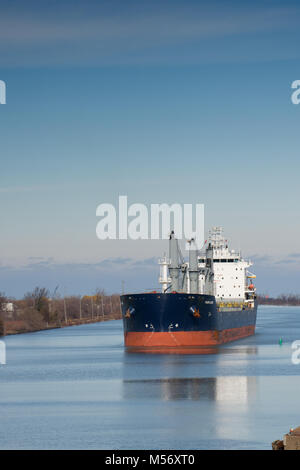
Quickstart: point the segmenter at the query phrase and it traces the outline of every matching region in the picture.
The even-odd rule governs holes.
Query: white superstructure
[[[162,286],[162,292],[171,292],[169,291],[214,295],[218,304],[246,303],[250,306],[254,305],[255,293],[256,289],[252,281],[256,276],[249,272],[248,269],[252,264],[249,260],[245,260],[241,257],[241,253],[229,248],[228,242],[223,235],[223,229],[220,227],[213,227],[203,248],[200,252],[194,250],[190,250],[189,262],[184,262],[173,231],[170,236],[170,254],[169,259],[165,256],[159,260],[160,268],[160,276],[159,281]],[[193,239],[188,242],[193,245]]]
[[[223,237],[223,229],[220,227],[214,227],[209,233],[208,239],[206,243],[211,244],[213,251],[214,290],[214,294],[217,302],[227,301],[238,302],[251,302],[255,289],[251,280],[256,276],[248,272],[248,268],[253,265],[249,260],[245,260],[241,257],[241,253],[234,250],[229,249],[228,241]],[[198,259],[200,268],[205,266],[205,250],[202,254],[200,251]],[[204,275],[200,273],[199,278],[200,285],[204,285]]]

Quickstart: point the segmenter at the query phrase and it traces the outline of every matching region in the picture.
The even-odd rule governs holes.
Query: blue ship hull
[[[231,304],[217,305],[214,296],[199,294],[175,293],[164,294],[156,293],[142,293],[121,296],[125,346],[129,348],[143,348],[147,349],[165,347],[174,349],[213,346],[254,334],[256,322],[257,306],[256,301],[252,308],[239,304]]]

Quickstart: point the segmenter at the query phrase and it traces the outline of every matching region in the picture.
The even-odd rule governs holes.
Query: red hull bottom
[[[186,332],[182,331],[176,332],[129,332],[125,333],[125,346],[130,350],[137,352],[164,353],[168,352],[172,353],[187,354],[201,353],[204,354],[216,352],[213,347],[255,334],[255,325],[218,331],[190,331]]]

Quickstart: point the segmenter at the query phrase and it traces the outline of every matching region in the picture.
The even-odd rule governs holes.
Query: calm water
[[[6,337],[7,365],[0,365],[0,449],[6,449],[188,449],[269,449],[272,441],[282,436],[291,427],[300,425],[299,391],[300,387],[300,366],[291,363],[291,342],[300,338],[300,308],[288,307],[259,307],[256,335],[224,346],[214,355],[157,355],[129,354],[124,351],[121,320],[35,333]],[[284,343],[279,345],[280,336]]]

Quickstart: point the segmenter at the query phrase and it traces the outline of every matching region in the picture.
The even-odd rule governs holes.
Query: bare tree
[[[47,288],[41,287],[37,287],[31,292],[27,292],[29,293],[25,294],[24,299],[31,303],[30,307],[31,306],[42,315],[44,321],[49,322],[50,318],[49,317],[49,301],[48,299],[49,295],[49,291]]]
[[[4,336],[5,334],[5,327],[3,311],[5,303],[6,303],[6,297],[4,293],[0,292],[0,336]]]

